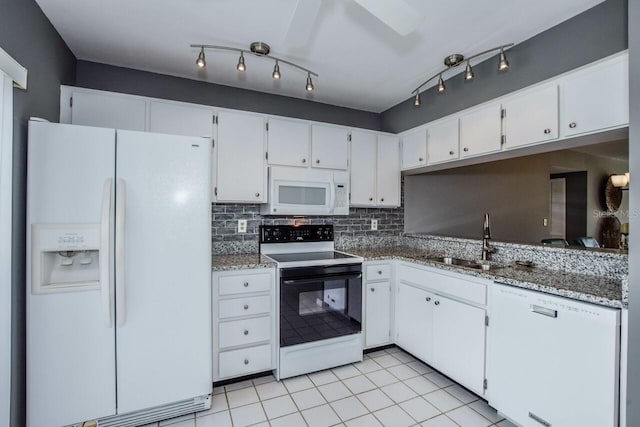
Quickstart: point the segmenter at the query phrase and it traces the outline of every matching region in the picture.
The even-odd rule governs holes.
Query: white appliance
[[[485,394],[489,403],[510,420],[524,427],[554,426],[613,427],[618,425],[620,310],[554,296],[495,283],[491,286],[487,352],[487,376],[488,386]]]
[[[347,171],[290,167],[269,167],[269,188],[268,203],[262,205],[261,211],[262,215],[349,215],[349,176]]]
[[[211,256],[210,142],[205,139],[30,121],[29,125],[27,211],[27,415],[28,427],[68,425],[98,419],[98,426],[135,426],[209,408],[212,388],[210,297]]]

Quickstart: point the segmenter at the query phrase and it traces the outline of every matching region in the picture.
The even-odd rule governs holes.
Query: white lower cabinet
[[[480,294],[486,294],[486,283],[467,280],[464,276],[454,273],[439,273],[426,268],[401,264],[398,268],[398,282],[396,300],[396,344],[481,396],[484,392],[485,366],[486,310],[483,301],[487,300]],[[466,301],[479,301],[472,304]]]
[[[364,288],[365,314],[364,335],[365,339],[364,344],[364,348],[371,348],[386,345],[392,343],[391,334],[391,309],[392,305],[391,290],[391,263],[383,264],[365,264],[365,284]]]
[[[255,269],[219,272],[214,272],[212,276],[213,296],[212,306],[213,310],[213,365],[214,381],[224,380],[253,373],[275,369],[275,302],[274,295],[275,269]]]
[[[608,308],[502,285],[493,284],[490,298],[490,321],[488,332],[487,376],[488,382],[487,395],[489,403],[511,420],[525,427],[555,426],[614,427],[618,425],[618,417],[620,310]]]

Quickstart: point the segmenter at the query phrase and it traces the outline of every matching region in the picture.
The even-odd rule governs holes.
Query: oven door
[[[291,268],[280,269],[280,347],[283,347],[347,335],[361,332],[362,306],[362,281],[361,264],[350,264],[346,265]]]

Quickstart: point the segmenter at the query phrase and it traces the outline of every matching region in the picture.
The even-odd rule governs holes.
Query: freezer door
[[[210,302],[211,258],[210,139],[125,131],[117,131],[116,250],[117,384],[118,413],[122,414],[212,393],[211,353],[211,311]]]
[[[108,254],[111,242],[113,194],[107,187],[115,172],[115,130],[38,122],[29,122],[27,186],[27,279],[26,288],[27,310],[27,414],[29,427],[66,425],[116,413],[115,366],[115,329],[108,319],[113,317],[113,307],[110,303],[113,276]],[[59,239],[39,240],[32,254],[34,230],[43,229],[56,233],[67,228],[73,223],[77,230],[97,229],[101,258],[90,258],[80,252],[72,258],[60,256],[56,246],[68,243]],[[46,264],[42,255],[47,249],[52,262],[40,268],[59,273],[54,282],[69,282],[67,287],[45,281],[39,289],[32,287],[37,278],[32,277],[32,263]],[[76,283],[67,279],[99,264],[100,282],[96,284]]]

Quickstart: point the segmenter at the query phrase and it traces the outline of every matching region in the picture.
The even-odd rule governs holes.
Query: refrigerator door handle
[[[118,327],[124,326],[126,319],[125,284],[125,258],[124,253],[125,241],[125,223],[126,185],[124,179],[118,179],[116,190],[116,233],[115,246],[116,268],[116,315]]]
[[[111,266],[110,259],[110,240],[111,236],[110,229],[111,207],[112,183],[113,180],[110,178],[105,181],[103,193],[100,232],[100,249],[99,253],[100,275],[101,297],[103,310],[108,329],[112,327],[111,308],[111,277],[110,270]]]

